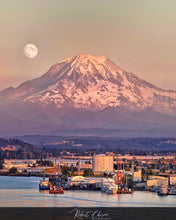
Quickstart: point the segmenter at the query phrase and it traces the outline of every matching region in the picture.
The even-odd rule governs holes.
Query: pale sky
[[[97,56],[106,56],[113,61],[124,70],[131,72],[155,85],[165,89],[176,89],[176,0],[72,0],[0,0],[0,90],[11,86],[15,87],[24,81],[39,77],[47,71],[49,67],[64,58],[76,55],[80,53],[87,53]],[[26,43],[33,43],[37,45],[39,49],[39,53],[37,57],[33,59],[26,58],[23,53],[23,49]]]

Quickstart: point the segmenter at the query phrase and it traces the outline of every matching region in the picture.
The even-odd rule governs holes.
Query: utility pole
[[[80,172],[80,156],[78,159],[78,175]]]
[[[41,153],[40,162],[40,166],[42,166],[42,151]]]
[[[123,184],[123,180],[122,175],[120,171],[119,164],[119,156],[118,159],[116,161],[118,172],[117,170],[116,183],[117,185],[120,184],[122,189]]]

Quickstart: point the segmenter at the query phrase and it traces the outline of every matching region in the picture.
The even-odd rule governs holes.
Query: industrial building
[[[141,181],[141,169],[140,169],[137,171],[133,172],[133,180],[134,182]]]
[[[170,185],[176,185],[176,174],[170,174]]]
[[[102,172],[112,173],[113,171],[113,153],[107,153],[105,154],[100,154],[96,155],[94,154],[92,158],[92,168],[94,172],[104,173]]]
[[[87,189],[102,189],[102,188],[104,184],[113,183],[115,182],[114,179],[110,178],[105,178],[89,177],[76,176],[72,177],[68,177],[68,180],[67,187],[71,187],[72,189],[77,188],[79,188],[80,185],[80,188]]]
[[[149,176],[149,179],[147,181],[147,189],[152,189],[150,188],[155,187],[168,186],[168,178],[161,176]]]

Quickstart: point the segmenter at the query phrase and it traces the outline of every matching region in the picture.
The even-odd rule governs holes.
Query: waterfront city
[[[3,167],[0,172],[0,193],[1,195],[0,206],[49,206],[91,206],[126,206],[136,206],[153,207],[157,206],[170,207],[176,206],[176,192],[175,155],[140,156],[124,155],[117,155],[107,152],[104,154],[94,154],[91,156],[76,156],[72,155],[54,158],[44,159],[18,159],[4,160]],[[59,188],[63,187],[63,194],[57,193],[50,193],[51,185]],[[48,188],[40,188],[41,183],[51,184]],[[30,203],[31,198],[33,202]],[[18,201],[14,203],[13,200]]]

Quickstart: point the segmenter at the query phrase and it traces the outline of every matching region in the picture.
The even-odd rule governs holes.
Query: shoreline
[[[39,174],[29,173],[31,174],[27,173],[21,173],[11,174],[7,172],[0,172],[0,176],[12,176],[27,177],[49,177],[49,175],[47,174]]]

